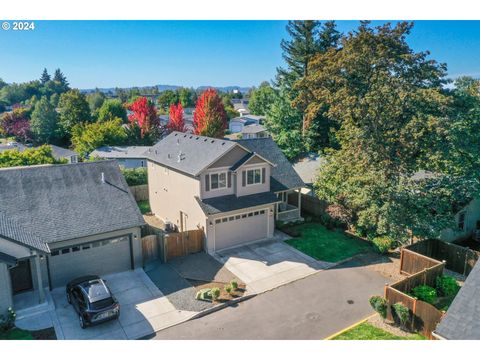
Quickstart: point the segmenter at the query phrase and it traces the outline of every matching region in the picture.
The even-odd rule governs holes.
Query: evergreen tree
[[[49,80],[50,82],[51,78],[46,68],[44,68],[44,69],[41,76],[40,81],[42,85],[45,85]]]
[[[53,81],[57,84],[59,92],[64,92],[68,90],[69,88],[69,84],[67,80],[67,79],[59,68],[57,69],[56,69],[54,74]]]
[[[54,107],[44,95],[40,100],[36,102],[34,109],[31,116],[30,129],[33,139],[37,144],[41,144],[45,143],[50,144],[56,141],[58,134],[58,117]]]

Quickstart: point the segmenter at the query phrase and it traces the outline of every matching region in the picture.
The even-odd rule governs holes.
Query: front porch
[[[285,191],[277,192],[277,198],[282,201],[276,204],[276,208],[275,215],[277,221],[288,222],[300,221],[304,219],[301,216],[301,189],[290,189]]]

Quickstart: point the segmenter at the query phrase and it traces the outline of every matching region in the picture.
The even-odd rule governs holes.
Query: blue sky
[[[286,35],[285,26],[287,21],[37,21],[35,31],[0,31],[0,44],[2,51],[0,58],[0,77],[8,82],[24,82],[39,77],[44,66],[51,72],[59,66],[75,88],[144,86],[158,84],[166,84],[198,87],[202,85],[223,86],[231,85],[251,86],[274,77],[276,67],[282,65],[280,42]],[[448,63],[449,76],[470,75],[480,78],[480,21],[417,21],[408,42],[417,51],[429,49],[434,60]],[[338,29],[346,32],[358,27],[358,21],[337,21]],[[376,20],[373,24],[382,23]]]

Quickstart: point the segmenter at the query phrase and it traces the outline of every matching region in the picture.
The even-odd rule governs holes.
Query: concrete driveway
[[[248,293],[260,293],[308,276],[334,265],[331,263],[318,261],[302,253],[280,240],[274,239],[259,242],[225,250],[217,253],[215,255],[218,260],[224,263],[226,268],[246,284]]]
[[[196,313],[177,310],[151,281],[142,269],[109,275],[103,277],[120,304],[121,310],[119,319],[83,329],[79,325],[78,316],[72,306],[66,300],[64,287],[52,290],[51,294],[55,304],[54,317],[54,326],[58,339],[90,339],[94,340],[107,339],[136,339],[153,333],[164,328],[186,320]]]

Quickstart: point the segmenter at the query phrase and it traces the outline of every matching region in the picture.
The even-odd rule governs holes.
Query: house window
[[[71,162],[72,164],[77,163],[78,163],[78,159],[76,155],[72,155],[74,156],[71,156]]]
[[[210,185],[212,190],[217,189],[222,189],[227,187],[227,172],[224,172],[220,173],[210,174]]]
[[[464,231],[465,229],[465,212],[463,212],[459,214],[458,221],[458,229]]]
[[[261,169],[249,169],[251,170],[247,170],[247,185],[253,185],[262,183],[262,173]]]

